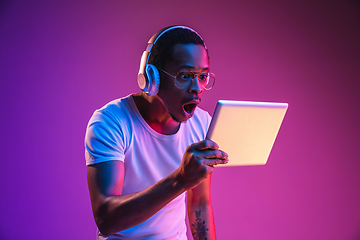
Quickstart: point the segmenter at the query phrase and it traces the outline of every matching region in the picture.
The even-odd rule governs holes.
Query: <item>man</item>
[[[216,164],[224,164],[228,162],[226,153],[218,149],[217,144],[209,140],[204,140],[210,121],[210,115],[197,107],[205,90],[211,88],[214,82],[214,75],[209,72],[209,58],[204,42],[195,31],[186,27],[176,26],[163,29],[151,38],[148,47],[143,56],[138,79],[139,85],[143,91],[111,102],[102,108],[96,111],[89,122],[85,140],[88,183],[94,218],[99,230],[97,239],[186,239],[186,218],[185,193],[188,192],[187,207],[191,229],[194,239],[216,239],[210,195],[210,178]]]

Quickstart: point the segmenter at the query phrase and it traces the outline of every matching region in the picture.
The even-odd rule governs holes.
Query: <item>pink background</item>
[[[212,113],[217,99],[229,99],[288,102],[290,106],[267,165],[251,167],[217,168],[213,175],[212,193],[218,239],[360,239],[360,124],[360,5],[354,0],[306,1],[265,0],[243,1],[141,1],[111,0],[101,1],[79,0],[50,0],[17,1],[2,0],[0,4],[0,154],[1,158],[0,189],[0,239],[78,239],[82,240],[95,239],[96,228],[93,220],[87,188],[83,141],[87,122],[95,109],[116,98],[139,91],[136,81],[140,58],[148,39],[162,27],[176,24],[187,25],[195,29],[203,36],[210,52],[211,68],[218,80],[214,89],[205,94],[201,107]]]

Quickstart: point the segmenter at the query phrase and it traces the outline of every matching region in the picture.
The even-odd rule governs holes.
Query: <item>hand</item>
[[[185,189],[191,189],[196,186],[210,175],[214,170],[214,165],[221,164],[226,164],[228,161],[228,155],[224,152],[220,150],[218,145],[214,142],[210,140],[205,140],[200,142],[190,145],[186,150],[183,157],[182,163],[178,170],[182,181],[185,185]]]

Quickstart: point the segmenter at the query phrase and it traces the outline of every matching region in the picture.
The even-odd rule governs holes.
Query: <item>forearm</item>
[[[130,228],[143,222],[149,218],[171,201],[185,191],[182,183],[178,179],[175,173],[172,174],[146,189],[142,191],[135,193],[124,195],[109,196],[104,198],[94,212],[95,220],[101,233],[108,236],[120,231]]]
[[[207,205],[206,205],[195,207],[191,207],[194,209],[188,213],[189,217],[189,222],[191,230],[194,240],[215,240],[216,238],[214,219],[211,204]]]
[[[188,191],[188,210],[189,222],[191,230],[194,240],[212,240],[216,239],[216,234],[215,230],[214,217],[213,213],[211,200],[210,195],[210,177],[208,179],[193,189]]]

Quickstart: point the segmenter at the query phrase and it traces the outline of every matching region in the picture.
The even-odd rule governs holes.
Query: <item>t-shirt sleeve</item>
[[[125,150],[124,143],[124,135],[119,122],[116,121],[113,116],[109,114],[105,111],[96,111],[90,120],[86,131],[85,140],[85,153],[86,165],[90,165],[102,162],[109,161],[113,160],[124,161],[124,154]]]

